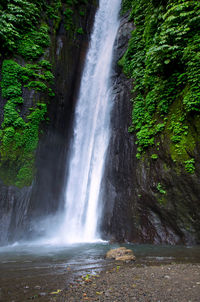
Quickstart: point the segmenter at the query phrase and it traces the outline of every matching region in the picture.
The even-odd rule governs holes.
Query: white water
[[[70,160],[68,180],[67,181],[65,197],[65,208],[64,221],[60,230],[57,235],[64,243],[91,242],[98,239],[97,228],[101,210],[98,204],[99,200],[100,187],[104,167],[105,155],[109,140],[109,120],[111,105],[109,81],[109,76],[111,67],[113,47],[119,25],[118,15],[120,8],[121,0],[100,0],[99,7],[95,18],[94,27],[83,73],[78,101],[75,114],[73,147]]]

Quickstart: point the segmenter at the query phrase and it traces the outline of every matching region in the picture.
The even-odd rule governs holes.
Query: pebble
[[[170,276],[166,275],[165,274],[164,278],[169,279],[170,279]]]
[[[83,282],[83,280],[77,277],[70,283],[66,284],[66,280],[60,283],[56,279],[56,283],[48,289],[45,284],[41,283],[36,280],[35,284],[29,284],[29,286],[24,282],[21,287],[22,291],[21,294],[23,294],[24,287],[30,286],[30,288],[27,292],[25,300],[21,299],[17,299],[17,301],[29,301],[32,294],[32,299],[39,299],[50,302],[62,302],[66,301],[73,302],[82,302],[86,301],[95,302],[133,302],[199,302],[199,293],[200,285],[199,274],[194,274],[197,270],[198,266],[189,264],[172,264],[171,266],[167,265],[144,266],[137,264],[130,264],[132,265],[123,264],[117,272],[116,265],[110,270],[108,275],[104,270],[100,275],[99,278],[91,278],[93,283]],[[50,294],[53,288],[60,288],[64,290],[52,296]],[[39,290],[36,296],[34,296],[35,290]],[[49,285],[47,278],[47,284]]]
[[[29,286],[27,285],[23,288],[28,289],[29,289]]]

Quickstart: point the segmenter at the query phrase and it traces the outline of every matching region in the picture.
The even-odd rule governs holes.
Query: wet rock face
[[[147,154],[143,161],[137,164],[135,172],[135,184],[137,189],[135,195],[138,204],[140,227],[139,231],[141,238],[144,242],[153,242],[157,243],[164,242],[173,244],[175,243],[194,244],[200,242],[200,172],[199,165],[196,165],[196,173],[191,175],[182,170],[177,171],[177,168],[170,158],[167,143],[164,139],[158,153],[160,158],[155,161],[150,158],[150,154]],[[160,190],[158,184],[162,185],[164,191]]]
[[[129,233],[134,236],[134,228],[133,209],[136,205],[134,201],[134,189],[133,184],[135,151],[133,137],[128,132],[128,128],[131,123],[131,98],[132,80],[126,78],[121,69],[117,63],[126,50],[128,41],[134,28],[131,22],[128,21],[128,14],[122,18],[115,45],[114,53],[113,72],[112,78],[113,88],[113,108],[111,114],[111,135],[105,167],[105,174],[102,189],[104,203],[103,216],[101,227],[103,237],[116,239],[122,241],[129,238]]]
[[[26,226],[28,221],[27,212],[30,200],[31,187],[20,189],[15,188],[17,187],[9,187],[5,186],[0,182],[0,199],[1,203],[0,212],[0,243],[6,243],[13,240],[13,238],[17,237],[20,238]]]
[[[179,244],[178,243],[191,244],[200,243],[200,166],[196,158],[196,171],[194,175],[190,175],[183,170],[177,172],[177,170],[170,156],[169,144],[164,136],[157,153],[159,158],[157,160],[151,159],[151,154],[147,151],[145,157],[141,160],[136,160],[136,146],[134,143],[134,134],[128,134],[128,128],[131,123],[131,119],[132,105],[130,101],[131,97],[132,81],[126,78],[123,74],[117,63],[127,48],[128,39],[130,38],[130,32],[134,29],[132,24],[128,20],[128,15],[122,19],[115,46],[113,72],[113,107],[111,121],[111,126],[112,130],[109,148],[106,162],[104,182],[103,183],[103,198],[104,202],[103,217],[101,227],[103,237],[115,240],[122,241],[126,240],[134,242]],[[196,150],[196,154],[199,154],[200,150]]]
[[[91,31],[96,8],[95,1],[92,0],[88,2],[86,14],[82,24],[78,24],[83,28],[85,34],[74,40],[66,32],[64,28],[64,20],[61,21],[59,28],[56,33],[52,27],[51,40],[51,44],[47,52],[51,62],[53,61],[55,81],[54,85],[55,97],[48,106],[48,116],[50,121],[43,130],[44,134],[41,138],[38,147],[36,157],[37,174],[33,182],[32,186],[21,189],[6,186],[0,183],[0,244],[26,238],[26,233],[29,239],[32,234],[32,225],[35,220],[55,213],[59,208],[63,206],[62,197],[63,183],[64,185],[66,174],[66,164],[70,143],[69,139],[71,132],[73,112],[76,100],[82,69]],[[24,112],[30,107],[33,97],[28,90],[24,92]],[[1,113],[3,110],[3,100],[1,100],[0,105]]]

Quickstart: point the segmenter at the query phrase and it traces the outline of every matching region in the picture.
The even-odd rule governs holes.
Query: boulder
[[[108,259],[115,259],[117,261],[123,261],[127,262],[134,261],[136,259],[133,253],[133,251],[124,247],[119,247],[121,248],[112,249],[107,252],[106,257]]]

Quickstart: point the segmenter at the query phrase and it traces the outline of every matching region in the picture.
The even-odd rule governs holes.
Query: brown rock
[[[108,259],[114,259],[118,261],[118,260],[121,261],[134,261],[135,259],[135,257],[132,250],[128,249],[127,249],[124,247],[119,247],[121,248],[111,249],[111,250],[107,252],[106,257]]]
[[[123,256],[118,257],[114,260],[118,261],[122,261],[126,262],[135,261],[136,257],[133,255],[125,255]]]

